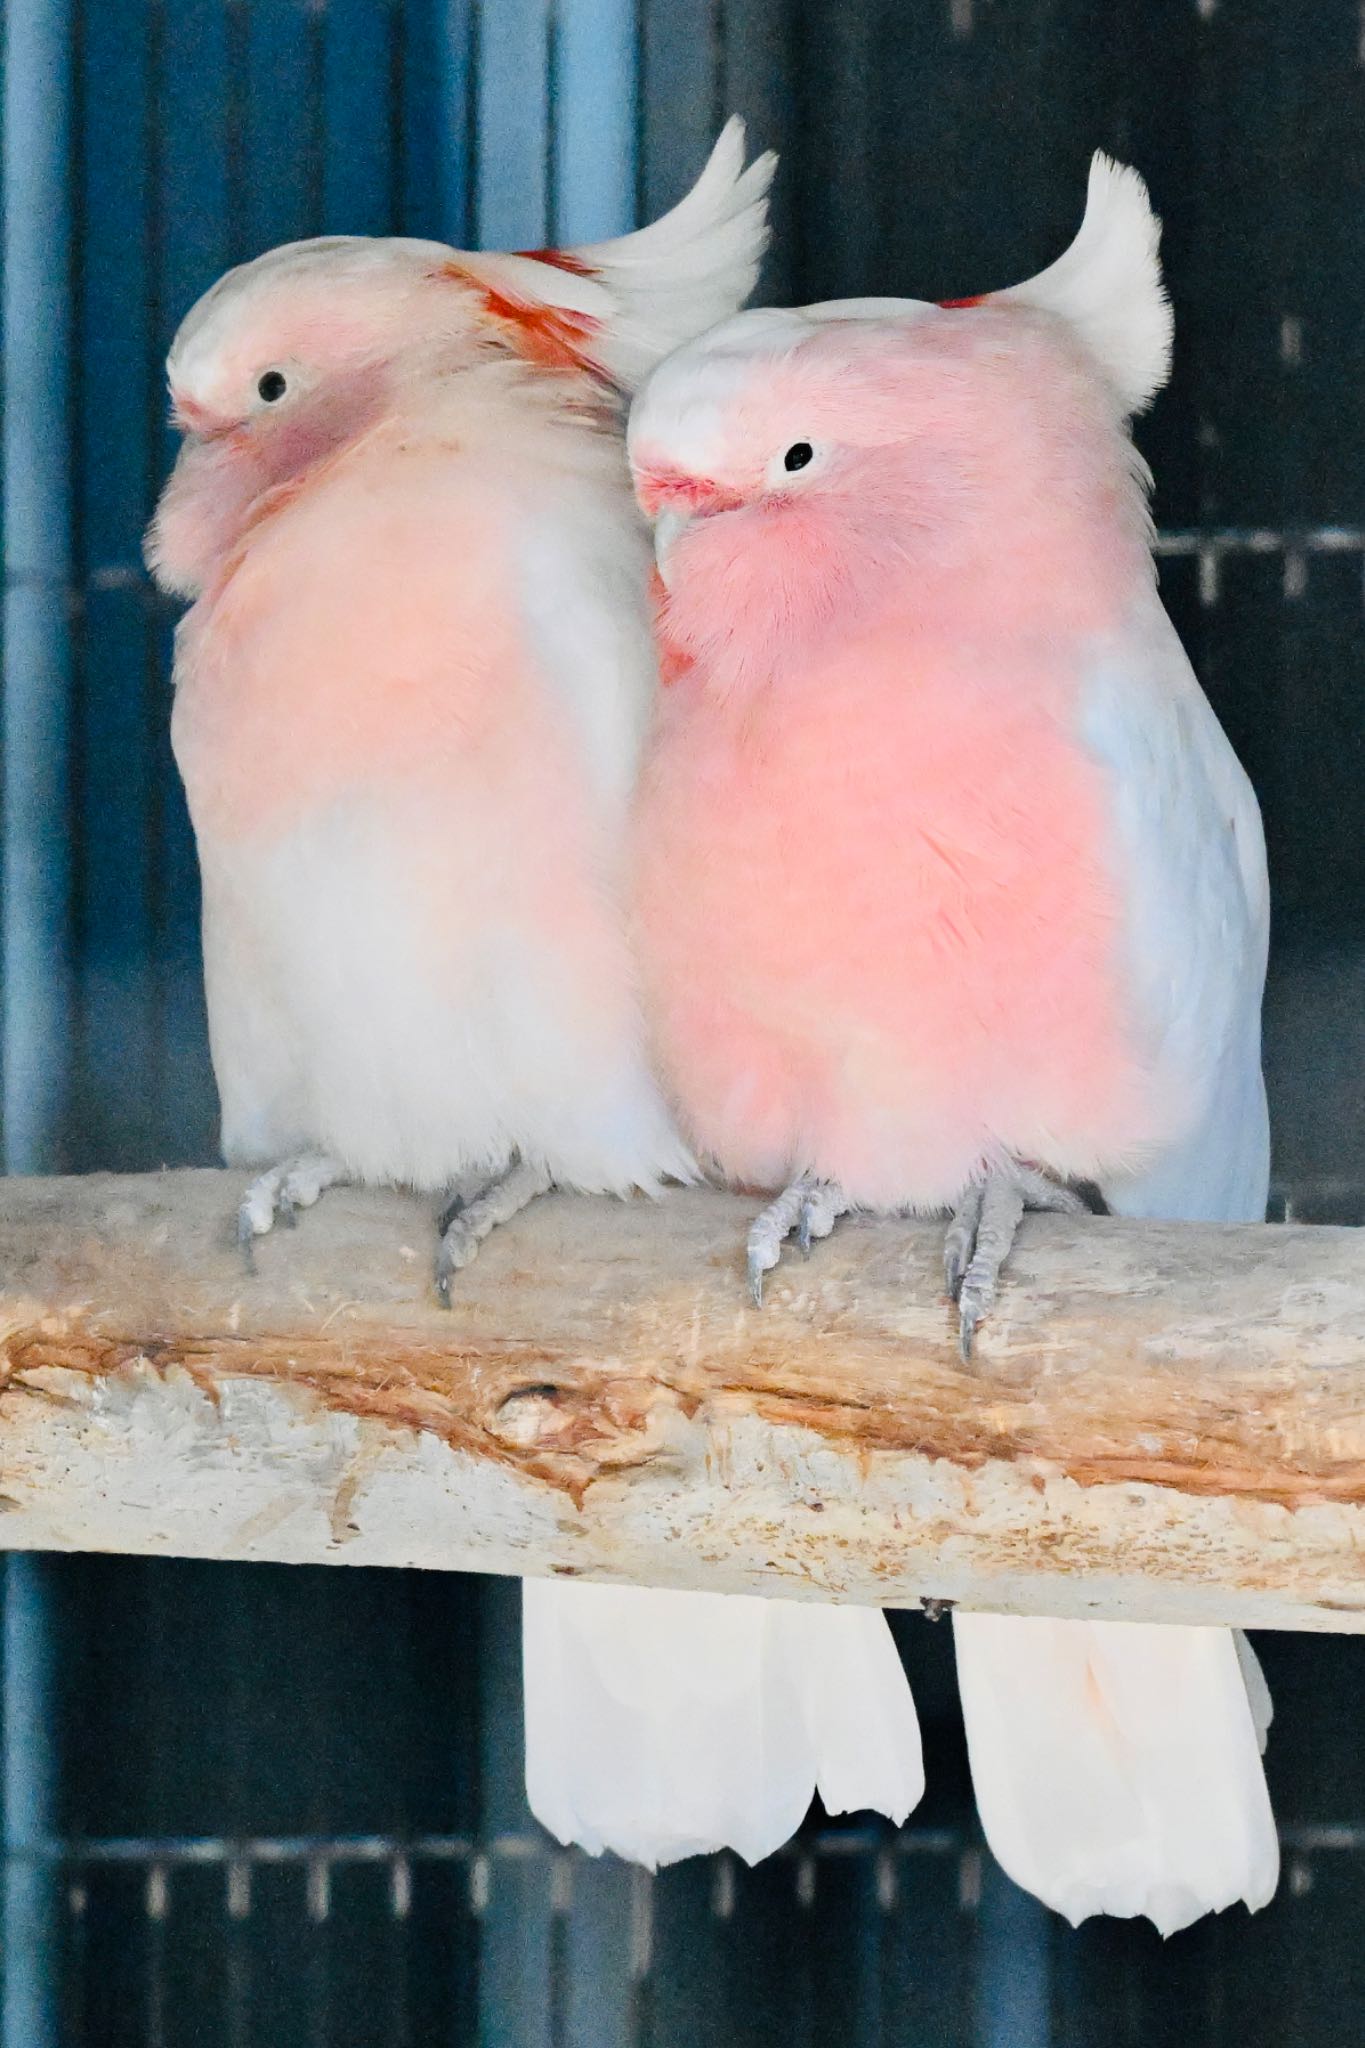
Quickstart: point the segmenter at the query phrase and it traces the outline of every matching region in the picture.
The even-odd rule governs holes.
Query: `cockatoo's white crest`
[[[1152,209],[1145,182],[1136,171],[1097,152],[1091,161],[1085,215],[1075,239],[1055,262],[1027,281],[991,296],[993,302],[1010,301],[1048,311],[1067,321],[1080,336],[1130,414],[1144,410],[1169,376],[1173,319],[1159,264],[1160,223]]]
[[[566,251],[458,254],[457,267],[486,291],[492,312],[527,333],[528,353],[536,355],[536,329],[543,329],[551,349],[561,343],[576,357],[626,391],[635,391],[663,356],[731,314],[753,287],[768,239],[767,198],[777,160],[770,151],[744,168],[745,126],[737,115],[727,122],[696,184],[672,210],[645,228],[619,238]]]
[[[726,124],[695,186],[671,212],[636,233],[587,247],[510,252],[474,252],[409,238],[326,237],[283,245],[227,273],[193,308],[177,333],[167,368],[179,404],[241,411],[255,388],[250,365],[235,360],[244,338],[306,365],[320,348],[324,373],[348,352],[388,357],[435,333],[448,345],[466,328],[472,346],[498,345],[545,369],[585,372],[631,393],[666,354],[729,316],[753,288],[767,239],[767,196],[777,161],[770,152],[744,168],[745,124],[736,116]]]

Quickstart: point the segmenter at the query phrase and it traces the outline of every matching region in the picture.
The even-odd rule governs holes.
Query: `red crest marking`
[[[581,369],[594,367],[590,344],[601,323],[593,316],[540,302],[529,302],[485,283],[459,263],[452,262],[443,266],[444,273],[476,290],[488,314],[512,330],[515,344],[521,354],[541,367],[553,369]]]

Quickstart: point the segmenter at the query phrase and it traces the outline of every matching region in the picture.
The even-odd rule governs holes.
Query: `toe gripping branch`
[[[1025,1162],[1011,1162],[1007,1167],[991,1169],[965,1190],[949,1223],[944,1246],[945,1281],[948,1294],[958,1307],[960,1355],[964,1364],[970,1362],[977,1328],[997,1299],[1001,1271],[1026,1210],[1071,1214],[1106,1213],[1100,1191],[1090,1183],[1071,1185]]]

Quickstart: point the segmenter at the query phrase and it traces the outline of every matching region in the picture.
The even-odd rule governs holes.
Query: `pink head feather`
[[[1076,616],[1109,604],[1116,577],[1126,584],[1146,552],[1149,525],[1135,457],[1109,390],[1069,334],[1035,309],[989,302],[960,311],[908,305],[897,318],[808,319],[800,314],[745,314],[668,360],[634,408],[628,439],[638,498],[656,525],[661,572],[669,593],[663,617],[669,643],[707,666],[721,688],[768,674],[776,662],[809,655],[831,631],[844,636],[886,609],[906,605],[921,619],[958,616],[967,590],[973,607],[1007,607],[1022,627],[1037,604],[1055,621],[1058,597],[1037,582],[1037,563],[1047,550],[1089,568],[1074,581]]]

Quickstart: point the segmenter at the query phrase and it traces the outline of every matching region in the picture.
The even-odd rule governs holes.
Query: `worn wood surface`
[[[259,1247],[257,1276],[244,1275],[230,1230],[240,1181],[224,1173],[5,1182],[0,1189],[0,1545],[551,1573],[908,1605],[930,1596],[998,1610],[1365,1630],[1365,1232],[1287,1227],[1217,1228],[1030,1217],[972,1368],[958,1363],[935,1223],[847,1222],[805,1262],[792,1252],[756,1313],[742,1288],[743,1233],[755,1205],[707,1191],[676,1193],[657,1205],[551,1197],[494,1236],[443,1314],[430,1292],[430,1207],[403,1196],[340,1190]]]

